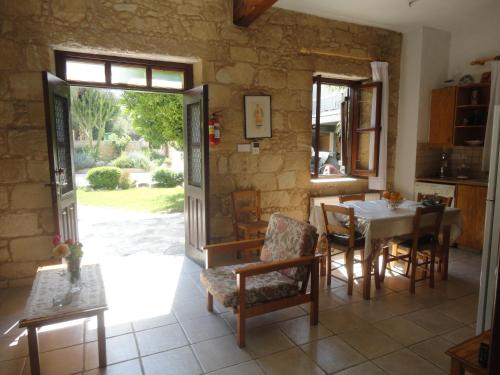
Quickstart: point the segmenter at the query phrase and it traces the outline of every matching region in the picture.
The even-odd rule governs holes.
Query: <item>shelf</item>
[[[487,104],[480,104],[476,105],[457,105],[456,109],[486,109],[490,106]]]
[[[459,125],[455,126],[455,128],[484,128],[487,126],[485,125]]]

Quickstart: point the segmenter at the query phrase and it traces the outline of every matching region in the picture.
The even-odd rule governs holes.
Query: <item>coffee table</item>
[[[64,265],[48,266],[38,268],[31,292],[25,308],[24,317],[19,323],[20,328],[27,328],[31,375],[40,375],[39,351],[37,329],[43,326],[88,317],[97,316],[98,328],[98,339],[99,367],[106,367],[106,353],[104,312],[108,307],[106,301],[105,290],[99,264],[81,266],[81,290],[75,294],[70,292],[71,286]],[[64,303],[57,303],[64,299]]]

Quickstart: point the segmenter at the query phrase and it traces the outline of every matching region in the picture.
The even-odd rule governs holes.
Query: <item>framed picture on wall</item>
[[[268,138],[272,137],[271,103],[271,95],[246,95],[244,98],[245,124],[245,139]]]

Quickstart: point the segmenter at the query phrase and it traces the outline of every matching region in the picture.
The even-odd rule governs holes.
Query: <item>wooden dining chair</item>
[[[358,193],[360,194],[355,194],[343,195],[339,196],[339,201],[340,203],[344,203],[348,201],[365,201],[365,194],[363,193]]]
[[[436,204],[440,204],[445,206],[446,207],[451,207],[453,201],[453,197],[447,197],[438,195],[430,194],[426,194],[418,193],[417,196],[417,200],[418,202],[422,202],[425,200],[431,200]]]
[[[331,274],[336,270],[343,267],[346,267],[347,276],[348,294],[352,295],[354,280],[364,277],[371,277],[372,273],[356,278],[354,276],[354,262],[362,263],[364,260],[365,239],[363,235],[355,230],[355,224],[354,208],[335,205],[327,205],[322,202],[321,206],[324,218],[328,244],[327,255],[327,285],[330,286],[332,276],[345,282],[346,280]],[[374,274],[376,279],[377,285],[379,285],[378,260],[375,261]],[[344,264],[335,261],[334,257],[340,254],[344,254]],[[360,260],[355,259],[355,253],[358,250],[360,254]],[[330,220],[330,216],[338,219],[339,221]],[[331,268],[333,264],[336,268]]]
[[[427,278],[427,270],[429,270],[429,284],[432,289],[434,286],[434,272],[436,252],[439,245],[438,239],[445,207],[444,205],[436,205],[428,207],[417,207],[413,222],[413,232],[407,236],[407,239],[394,244],[393,254],[389,254],[389,247],[383,248],[383,261],[381,278],[384,279],[387,266],[394,261],[400,261],[409,265],[404,273],[388,268],[393,272],[403,275],[410,278],[410,284],[409,288],[411,293],[415,293],[415,288],[416,282]],[[416,278],[417,269],[423,269],[424,277],[418,280]]]
[[[244,191],[236,191],[231,193],[233,206],[233,222],[237,240],[242,239],[248,239],[260,237],[264,237],[269,222],[261,220],[260,197],[260,192],[255,190],[246,190]]]

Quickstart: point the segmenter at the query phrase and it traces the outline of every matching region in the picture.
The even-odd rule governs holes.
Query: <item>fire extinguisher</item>
[[[219,117],[217,113],[213,113],[210,117],[208,124],[209,126],[209,141],[210,145],[217,145],[219,144],[221,139],[220,128],[220,124]]]

